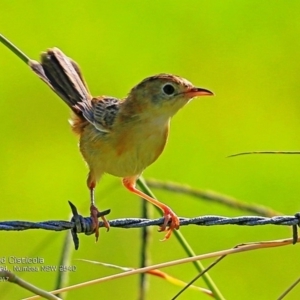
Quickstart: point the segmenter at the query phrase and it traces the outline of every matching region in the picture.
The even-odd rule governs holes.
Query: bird
[[[148,77],[132,88],[126,97],[121,100],[110,96],[92,96],[84,79],[78,64],[59,49],[55,47],[41,53],[41,63],[31,59],[28,66],[72,109],[72,116],[70,121],[72,129],[79,137],[79,149],[89,169],[87,180],[87,185],[90,192],[90,210],[93,228],[97,242],[99,234],[98,210],[95,203],[95,187],[104,174],[110,174],[117,177],[121,177],[124,187],[132,193],[148,201],[162,210],[164,221],[159,231],[166,231],[163,241],[169,239],[173,231],[179,229],[180,220],[173,210],[165,204],[147,195],[136,188],[136,182],[146,168],[158,159],[164,149],[168,138],[171,118],[193,98],[201,96],[212,96],[213,92],[204,88],[196,87],[186,79],[176,75],[164,73]],[[101,217],[105,226],[109,231],[109,223],[105,217]]]

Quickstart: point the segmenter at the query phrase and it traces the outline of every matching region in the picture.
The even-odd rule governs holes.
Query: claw
[[[107,230],[107,232],[108,232],[110,228],[110,224],[109,223],[103,215],[101,218],[104,224],[104,226]]]
[[[98,240],[99,234],[99,230],[98,213],[98,209],[92,204],[90,208],[90,213],[92,221],[92,226],[94,230],[96,239],[96,243]]]
[[[160,240],[161,241],[165,241],[169,239],[174,229],[179,229],[180,225],[180,221],[178,217],[171,209],[167,207],[164,211],[164,222],[162,226],[160,227],[159,232],[166,231],[166,235],[165,235],[164,239]],[[169,223],[170,221],[170,225]]]
[[[92,221],[92,227],[94,230],[96,239],[96,243],[98,241],[99,233],[99,223],[98,218],[100,213],[99,212],[97,208],[93,203],[90,208],[90,213]],[[110,225],[108,221],[106,220],[105,216],[100,216],[104,224],[104,227],[108,228],[107,229],[107,231],[109,231]]]

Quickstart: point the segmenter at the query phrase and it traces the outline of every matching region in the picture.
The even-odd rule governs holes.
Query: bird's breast
[[[167,141],[169,126],[169,119],[164,122],[145,122],[125,123],[114,127],[111,132],[106,134],[100,133],[91,124],[86,127],[81,136],[80,143],[80,149],[91,171],[96,174],[108,173],[120,177],[127,177],[141,174],[143,170],[155,161],[159,157],[163,150]]]

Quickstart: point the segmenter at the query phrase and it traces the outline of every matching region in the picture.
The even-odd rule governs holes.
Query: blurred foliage
[[[227,155],[242,151],[259,150],[299,150],[300,106],[298,77],[300,66],[299,54],[300,42],[299,1],[201,1],[197,0],[177,1],[115,1],[14,1],[2,0],[0,26],[2,33],[33,59],[38,59],[40,52],[55,45],[80,64],[93,95],[103,94],[124,97],[131,87],[146,77],[157,73],[166,72],[181,75],[197,85],[212,89],[217,96],[197,99],[177,114],[173,120],[168,146],[159,160],[144,172],[144,176],[173,181],[204,189],[210,189],[233,196],[245,201],[267,205],[286,214],[293,214],[299,210],[299,186],[300,156],[249,156],[227,159]],[[0,104],[1,220],[30,220],[69,219],[68,200],[72,200],[84,216],[88,214],[89,196],[85,181],[87,172],[76,146],[77,138],[72,135],[67,120],[69,113],[67,106],[14,55],[0,45]],[[297,246],[246,253],[227,258],[210,273],[226,299],[275,299],[298,277],[299,266],[294,256],[299,253]],[[71,263],[77,266],[77,272],[69,274],[71,284],[111,274],[115,272],[101,267],[91,267],[74,259],[81,258],[138,268],[139,261],[140,231],[114,229],[107,233],[102,229],[99,243],[95,244],[93,237],[80,236],[80,249],[72,255]],[[292,233],[285,227],[244,228],[227,226],[206,228],[188,227],[182,229],[197,254],[219,250],[245,242],[289,237]],[[44,257],[46,266],[57,264],[65,234],[41,231],[1,232],[0,257]],[[112,208],[110,218],[132,217],[140,215],[140,200],[131,195],[122,187],[119,179],[107,175],[95,191],[99,208]],[[168,204],[181,216],[192,216],[206,214],[239,215],[244,213],[224,207],[161,191],[154,191],[160,200]],[[70,292],[69,299],[95,298],[136,299],[138,276]],[[174,238],[161,244],[162,234],[153,230],[151,253],[153,263],[184,257],[184,253]],[[148,299],[169,299],[176,294],[178,288],[151,277]],[[56,273],[26,272],[17,274],[42,288],[50,290],[54,288]],[[1,299],[19,299],[30,294],[16,286],[2,283],[0,287]],[[197,273],[192,264],[163,270],[187,282]],[[194,291],[187,291],[180,299],[208,299]],[[288,299],[296,299],[294,290]]]

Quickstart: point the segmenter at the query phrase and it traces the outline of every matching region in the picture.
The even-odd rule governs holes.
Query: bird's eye
[[[174,85],[169,84],[165,84],[162,89],[163,91],[166,95],[170,95],[174,94],[175,90],[176,89],[172,86]]]

